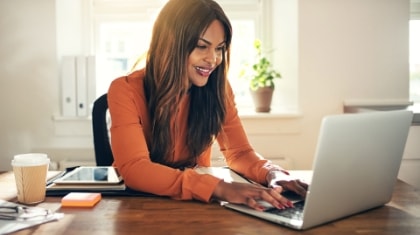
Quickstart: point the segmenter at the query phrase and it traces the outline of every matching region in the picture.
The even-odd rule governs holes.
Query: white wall
[[[294,168],[310,168],[321,118],[325,115],[343,112],[343,101],[348,100],[358,100],[375,103],[379,101],[394,103],[407,102],[409,98],[408,89],[408,25],[409,1],[391,0],[344,1],[324,0],[298,1],[287,0],[283,1],[274,1],[274,11],[280,11],[277,15],[287,14],[292,23],[275,23],[278,32],[277,39],[283,42],[297,40],[297,47],[292,42],[292,49],[286,45],[283,54],[278,55],[282,61],[292,60],[296,70],[287,70],[283,74],[284,80],[297,75],[298,97],[302,115],[300,118],[284,118],[280,120],[272,119],[262,123],[258,120],[244,120],[245,127],[251,129],[272,131],[271,127],[276,126],[287,130],[269,134],[270,138],[262,134],[251,134],[250,138],[257,148],[267,155],[274,156],[279,153],[292,158]],[[291,35],[281,33],[288,31],[280,27],[294,26],[293,17],[296,17],[297,26],[296,35],[293,30],[289,31]],[[289,54],[296,50],[296,57]],[[281,9],[286,9],[290,12],[282,13]],[[290,13],[295,9],[297,14]],[[289,36],[286,40],[281,38]],[[294,61],[297,57],[296,66]]]
[[[342,112],[343,106],[343,101],[350,99],[373,100],[408,100],[408,23],[409,1],[392,0],[344,1],[322,0],[308,1],[300,0],[299,5],[299,93],[304,120],[302,130],[309,130],[304,132],[313,144],[320,119],[325,114]]]
[[[9,169],[10,161],[13,154],[30,151],[34,146],[47,144],[53,136],[52,116],[57,110],[58,92],[57,65],[55,47],[55,9],[53,0],[31,1],[17,0],[0,1],[0,102],[2,109],[0,116],[0,170]]]
[[[284,85],[283,89],[286,93],[290,88],[297,87],[297,92],[290,95],[298,100],[300,110],[296,115],[244,117],[243,121],[251,142],[258,151],[268,157],[284,156],[291,159],[291,167],[298,169],[310,169],[321,118],[327,114],[343,113],[343,101],[348,100],[403,102],[408,100],[408,24],[409,0],[345,0],[341,1],[329,0],[274,0],[272,9],[275,14],[274,30],[274,44],[278,49],[275,59],[278,64],[288,60],[290,65],[281,67]],[[74,128],[74,135],[63,134],[62,130],[69,122],[65,120],[53,120],[53,116],[59,114],[59,85],[55,20],[55,0],[1,0],[0,5],[0,100],[3,110],[0,116],[0,170],[10,170],[10,160],[13,154],[32,151],[45,151],[56,161],[69,158],[87,160],[93,160],[92,140],[89,120],[71,120],[79,128]],[[290,23],[282,21],[281,15],[287,16]]]

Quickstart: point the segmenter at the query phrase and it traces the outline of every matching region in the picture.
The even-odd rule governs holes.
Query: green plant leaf
[[[256,52],[256,61],[251,67],[253,71],[249,71],[249,69],[243,68],[240,72],[240,77],[249,79],[250,83],[250,87],[253,91],[260,87],[270,87],[274,88],[275,85],[274,80],[282,77],[280,73],[273,68],[270,61],[262,54],[262,45],[261,40],[257,39],[254,42],[254,48]],[[245,67],[249,67],[249,65],[245,65]]]

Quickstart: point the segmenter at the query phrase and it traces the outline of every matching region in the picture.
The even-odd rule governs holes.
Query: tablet
[[[82,166],[75,169],[62,177],[58,179],[54,180],[54,183],[59,184],[118,184],[122,182],[122,178],[114,167],[92,166]]]

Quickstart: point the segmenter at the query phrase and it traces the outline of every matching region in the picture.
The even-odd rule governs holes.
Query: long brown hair
[[[226,115],[226,88],[232,30],[229,20],[220,6],[214,0],[170,0],[162,9],[154,25],[151,42],[146,60],[145,90],[152,123],[152,138],[149,144],[150,156],[152,161],[176,167],[187,163],[171,163],[174,145],[171,133],[171,119],[176,113],[180,98],[189,92],[190,98],[190,103],[188,119],[188,129],[186,142],[189,148],[189,154],[187,162],[193,163],[200,154],[213,143],[214,139],[221,130]],[[223,54],[223,61],[211,74],[206,85],[202,87],[193,86],[190,88],[186,64],[189,56],[197,45],[200,36],[214,20],[219,20],[224,28],[226,49]]]

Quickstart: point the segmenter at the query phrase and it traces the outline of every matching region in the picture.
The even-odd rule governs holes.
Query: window
[[[145,54],[148,47],[154,21],[161,8],[169,0],[71,0],[55,0],[56,6],[57,55],[60,64],[61,94],[61,113],[55,117],[63,120],[72,119],[84,120],[90,115],[89,109],[81,115],[73,110],[78,110],[80,105],[79,98],[87,97],[84,107],[88,109],[95,99],[107,91],[111,81],[130,72],[137,60]],[[286,1],[262,0],[216,0],[223,8],[230,19],[234,29],[232,44],[231,64],[229,72],[229,78],[235,93],[236,101],[241,116],[255,117],[255,113],[248,89],[248,84],[245,80],[239,79],[239,73],[244,63],[249,63],[253,58],[254,53],[253,42],[255,38],[261,39],[265,48],[271,51],[268,55],[272,61],[275,68],[280,70],[284,78],[279,81],[273,96],[272,111],[270,115],[275,114],[290,116],[299,113],[297,94],[298,87],[296,66],[297,38],[297,5],[294,0]],[[63,78],[63,66],[78,71],[79,67],[71,65],[67,66],[63,65],[64,58],[89,57],[95,56],[95,66],[90,63],[84,67],[95,74],[88,77],[87,82],[80,88],[76,78],[67,79]],[[70,115],[66,115],[64,110],[71,110]],[[275,28],[273,22],[277,22]]]
[[[415,103],[420,103],[420,0],[411,0],[410,11],[409,34],[409,54],[410,76],[410,99]]]
[[[410,20],[410,29],[409,27],[410,35],[410,42],[409,46],[410,50],[409,54],[410,72],[410,98],[412,101],[417,103],[420,102],[420,42],[420,20]]]
[[[164,5],[166,1],[117,1],[93,0],[91,20],[93,28],[94,48],[97,61],[97,69],[96,92],[97,97],[106,92],[111,81],[117,77],[129,73],[138,59],[145,55],[149,44],[154,20],[160,9]],[[255,38],[262,38],[263,35],[257,33],[257,28],[261,28],[263,9],[261,5],[268,1],[249,0],[245,1],[227,0],[220,0],[219,3],[224,9],[231,21],[234,32],[231,51],[231,66],[229,72],[229,78],[235,93],[236,99],[239,109],[247,109],[252,108],[252,104],[248,89],[248,83],[240,79],[239,75],[242,65],[251,62],[248,60],[253,58],[254,51],[252,46]],[[264,34],[264,38],[271,38]]]

